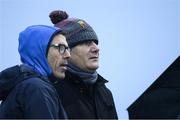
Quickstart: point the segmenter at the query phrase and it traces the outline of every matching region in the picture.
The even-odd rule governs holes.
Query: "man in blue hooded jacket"
[[[70,56],[69,49],[65,36],[61,29],[54,27],[47,26],[43,25],[33,25],[35,26],[30,26],[20,33],[19,38],[19,53],[23,64],[12,67],[5,70],[0,73],[0,100],[2,100],[0,107],[0,118],[11,118],[15,119],[19,118],[38,119],[49,119],[66,118],[66,114],[61,104],[61,102],[55,89],[52,84],[52,83],[57,81],[49,81],[48,77],[52,74],[61,79],[65,77],[66,66],[67,64],[67,60]]]

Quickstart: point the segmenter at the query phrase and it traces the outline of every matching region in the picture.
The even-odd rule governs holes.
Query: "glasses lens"
[[[57,49],[58,49],[60,54],[64,54],[66,50],[69,52],[70,52],[70,48],[66,46],[63,44],[52,44],[51,46]]]
[[[64,54],[66,47],[63,45],[59,45],[59,52],[62,54]]]

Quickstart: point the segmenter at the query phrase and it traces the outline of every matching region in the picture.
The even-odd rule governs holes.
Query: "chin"
[[[93,63],[92,66],[95,70],[96,69],[99,67],[99,64],[97,63]]]
[[[65,73],[56,73],[55,76],[60,79],[64,79],[65,77]]]
[[[93,65],[89,66],[89,70],[90,69],[93,71],[97,70],[99,66],[100,65]]]

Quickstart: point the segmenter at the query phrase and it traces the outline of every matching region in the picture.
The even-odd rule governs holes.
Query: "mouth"
[[[62,64],[61,63],[59,67],[64,71],[68,70],[67,69],[67,64],[65,63]]]
[[[93,56],[93,57],[88,58],[92,60],[97,60],[99,58],[97,56]]]

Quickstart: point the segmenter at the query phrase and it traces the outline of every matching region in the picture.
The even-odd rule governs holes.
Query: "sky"
[[[119,118],[122,119],[128,119],[127,108],[151,85],[180,54],[180,0],[91,0],[87,1],[81,0],[0,0],[0,71],[8,67],[21,63],[18,52],[18,36],[20,32],[30,25],[35,25],[39,24],[52,25],[48,16],[51,11],[59,9],[67,12],[70,17],[81,18],[90,24],[96,32],[99,38],[100,58],[100,66],[98,70],[98,73],[108,80],[107,87],[112,91]]]

